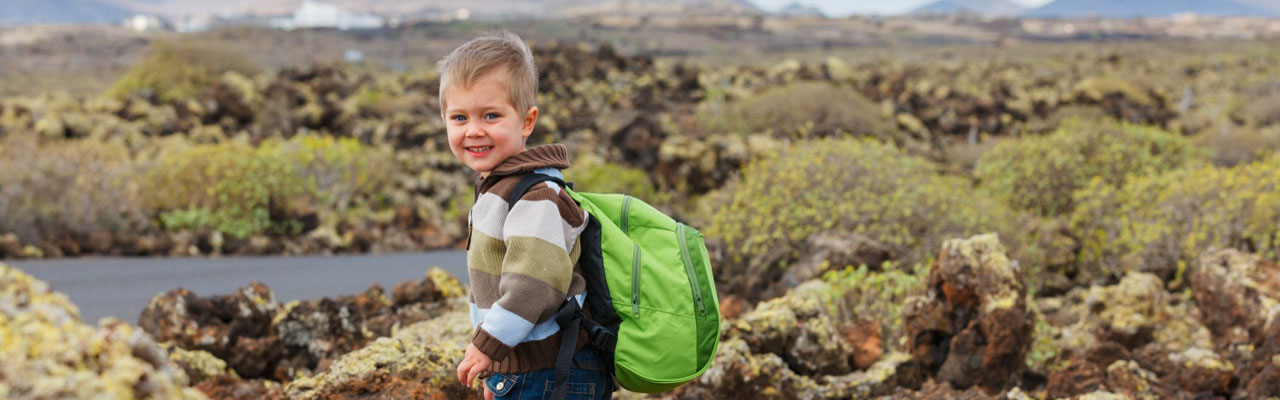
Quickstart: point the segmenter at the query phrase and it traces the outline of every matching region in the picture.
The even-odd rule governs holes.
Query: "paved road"
[[[395,284],[405,280],[422,278],[429,266],[438,266],[452,273],[466,285],[465,251],[439,251],[441,252],[329,256],[277,257],[169,258],[91,258],[21,261],[12,260],[3,262],[18,268],[50,284],[54,290],[65,293],[79,307],[84,321],[94,326],[101,317],[113,316],[135,324],[141,311],[154,295],[179,287],[185,287],[198,295],[227,294],[253,281],[260,281],[268,285],[280,302],[362,292],[372,283],[379,283],[389,292]]]

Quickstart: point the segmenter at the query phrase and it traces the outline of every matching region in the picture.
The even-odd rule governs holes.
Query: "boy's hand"
[[[469,344],[464,354],[464,358],[457,368],[458,378],[463,385],[470,387],[478,375],[489,368],[493,362],[489,356],[481,351],[473,344]],[[489,397],[488,391],[486,386],[486,397]]]

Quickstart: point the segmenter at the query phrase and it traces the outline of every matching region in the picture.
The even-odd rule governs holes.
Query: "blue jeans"
[[[588,346],[582,348],[575,356],[571,367],[566,400],[585,400],[612,399],[613,383],[602,360],[594,348]],[[493,392],[495,399],[530,400],[550,399],[555,387],[555,369],[552,368],[516,374],[503,374],[495,373],[484,381],[484,385]]]

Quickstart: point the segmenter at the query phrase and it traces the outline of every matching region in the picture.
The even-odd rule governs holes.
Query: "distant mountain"
[[[1015,16],[1027,10],[1026,8],[1007,0],[939,0],[920,7],[912,11],[911,14],[943,14],[972,13],[987,16]]]
[[[470,0],[466,1],[450,0],[317,0],[335,5],[345,10],[386,15],[406,15],[463,9],[467,9],[470,15],[477,18],[516,16],[531,17],[551,17],[580,14],[585,10],[621,13],[678,12],[693,10],[707,10],[735,12],[746,10],[760,10],[746,0]],[[277,15],[291,13],[299,7],[303,0],[115,0],[122,3],[131,4],[134,8],[165,16],[246,14],[251,15]]]
[[[780,9],[777,13],[779,15],[791,17],[825,17],[825,14],[818,8],[816,6],[803,4],[798,2],[793,2]]]
[[[1257,7],[1263,9],[1272,11],[1276,15],[1280,15],[1280,0],[1239,0],[1239,2],[1245,4]]]
[[[132,15],[133,11],[128,8],[107,0],[2,0],[0,4],[0,26],[7,26],[29,24],[63,24],[86,23],[113,23]]]
[[[1252,0],[1248,3],[1236,0],[1056,0],[1021,15],[1026,17],[1049,18],[1076,18],[1093,16],[1115,18],[1152,17],[1165,17],[1182,13],[1192,13],[1204,15],[1227,16],[1276,16],[1277,12],[1264,6],[1270,4],[1275,6],[1275,2],[1270,0]]]

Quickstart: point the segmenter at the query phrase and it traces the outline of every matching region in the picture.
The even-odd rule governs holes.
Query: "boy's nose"
[[[484,135],[484,130],[477,124],[468,124],[465,129],[465,136],[470,137],[479,137]]]

